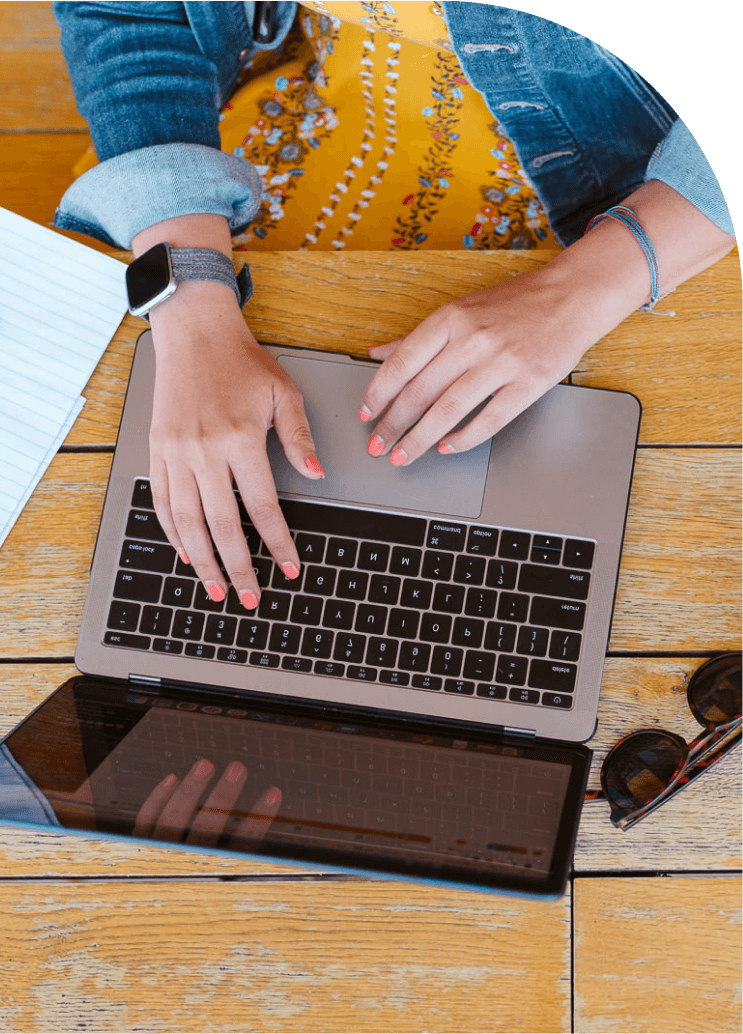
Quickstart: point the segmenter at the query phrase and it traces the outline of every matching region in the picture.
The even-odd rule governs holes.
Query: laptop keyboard
[[[289,580],[271,558],[240,503],[244,530],[262,592],[257,611],[245,611],[232,586],[225,601],[213,603],[191,567],[181,562],[156,519],[148,480],[136,480],[103,644],[258,667],[273,668],[463,696],[566,709],[573,705],[595,542],[588,540],[293,500],[280,501],[302,563],[300,578]]]

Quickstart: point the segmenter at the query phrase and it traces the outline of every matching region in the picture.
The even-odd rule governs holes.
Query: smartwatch
[[[126,284],[131,315],[147,318],[149,312],[168,298],[176,291],[179,282],[186,280],[214,281],[223,283],[233,289],[241,307],[243,302],[232,260],[217,250],[199,248],[175,249],[164,242],[156,245],[132,262],[126,270]]]

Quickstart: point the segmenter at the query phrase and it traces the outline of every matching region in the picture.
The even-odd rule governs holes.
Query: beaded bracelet
[[[598,222],[606,218],[610,218],[624,225],[632,234],[641,246],[649,264],[651,280],[651,301],[640,307],[643,311],[650,312],[660,297],[659,286],[659,271],[657,258],[651,241],[642,225],[632,210],[623,206],[615,206],[595,216],[587,226],[585,233],[589,232]]]

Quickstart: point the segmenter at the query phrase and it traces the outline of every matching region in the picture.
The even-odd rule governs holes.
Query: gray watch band
[[[173,273],[176,282],[187,280],[216,281],[224,284],[229,287],[235,292],[238,302],[242,306],[241,298],[236,276],[232,262],[228,257],[216,250],[201,248],[188,248],[180,249],[170,248],[170,255]]]

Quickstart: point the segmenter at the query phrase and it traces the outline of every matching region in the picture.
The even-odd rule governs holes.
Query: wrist
[[[173,248],[205,248],[220,251],[229,257],[233,254],[229,225],[226,217],[205,213],[196,213],[177,217],[156,223],[134,236],[132,240],[132,247],[135,257],[138,257],[158,243],[167,242]]]

